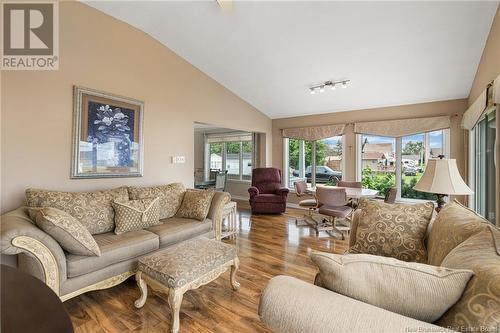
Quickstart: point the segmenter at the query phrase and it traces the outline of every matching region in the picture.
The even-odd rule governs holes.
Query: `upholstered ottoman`
[[[140,308],[145,304],[147,296],[147,285],[156,290],[166,292],[168,296],[168,301],[172,314],[171,333],[179,332],[179,313],[184,293],[189,290],[197,288],[214,280],[231,266],[230,282],[233,290],[238,290],[240,286],[235,277],[239,265],[239,261],[235,247],[218,241],[205,238],[196,238],[143,257],[139,259],[136,281],[141,291],[141,297],[135,301],[135,307]]]

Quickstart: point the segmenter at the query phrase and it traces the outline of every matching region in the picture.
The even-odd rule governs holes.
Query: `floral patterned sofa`
[[[186,240],[202,236],[210,238],[220,239],[222,212],[225,204],[231,200],[228,192],[215,192],[206,219],[202,221],[194,219],[176,217],[175,215],[181,204],[186,190],[181,183],[152,187],[122,187],[108,190],[91,192],[64,192],[30,189],[26,191],[26,205],[1,215],[0,248],[1,253],[7,255],[16,255],[19,269],[39,278],[52,288],[63,301],[88,291],[112,287],[122,282],[135,273],[138,257],[173,245]],[[101,256],[88,256],[71,254],[65,251],[56,240],[37,226],[30,217],[28,207],[52,207],[62,210],[78,219],[90,233],[100,248]],[[126,232],[121,234],[114,234],[114,214],[112,202],[117,200],[139,199],[160,196],[160,224],[145,229]]]
[[[259,308],[259,314],[264,323],[275,332],[291,333],[308,332],[444,332],[450,331],[475,332],[500,332],[500,230],[474,212],[456,202],[451,202],[441,210],[436,219],[429,227],[425,241],[427,252],[425,264],[453,269],[473,270],[474,274],[467,284],[463,293],[456,303],[446,310],[443,315],[433,322],[425,322],[384,309],[338,293],[324,287],[321,282],[321,269],[313,284],[286,276],[277,276],[271,280],[262,295]],[[358,209],[353,216],[351,233],[349,244],[351,249],[362,232],[357,232],[361,213]],[[420,304],[424,303],[409,293],[403,302],[413,301]],[[377,239],[381,234],[376,235],[372,234],[370,238]],[[377,290],[377,284],[372,288]]]

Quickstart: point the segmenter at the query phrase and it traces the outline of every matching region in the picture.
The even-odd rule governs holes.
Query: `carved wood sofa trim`
[[[28,253],[33,255],[40,263],[43,269],[45,281],[44,281],[58,296],[60,293],[60,274],[56,259],[50,250],[42,243],[34,238],[27,236],[18,236],[12,239],[12,244],[17,247]]]
[[[100,290],[110,288],[115,286],[123,282],[131,276],[135,274],[135,271],[127,271],[127,272],[117,275],[91,285],[85,287],[59,297],[63,302],[67,300],[80,295],[87,292],[96,290]]]

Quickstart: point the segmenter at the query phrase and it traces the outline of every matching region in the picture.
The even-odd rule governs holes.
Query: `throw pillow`
[[[472,332],[497,332],[500,326],[500,230],[490,225],[482,231],[463,242],[451,251],[443,260],[442,266],[450,268],[471,269],[475,274],[470,281],[459,301],[437,321],[437,325],[444,327],[449,327],[457,331]]]
[[[460,269],[458,270],[418,263],[410,263],[391,258],[362,254],[339,255],[319,252],[313,252],[310,257],[320,270],[315,283],[330,290],[378,307],[413,318],[427,322],[433,322],[442,316],[460,297],[473,273],[471,270]]]
[[[160,214],[159,202],[160,198],[156,198],[152,199],[132,200],[122,202],[115,201],[112,205],[115,211],[115,234],[121,234],[125,232],[144,229],[154,225],[160,224],[159,218]]]
[[[181,183],[173,183],[168,185],[148,187],[134,187],[132,186],[128,187],[129,196],[131,200],[148,199],[159,197],[160,199],[159,203],[160,207],[160,219],[166,219],[174,216],[178,210],[182,202],[185,189],[184,185]]]
[[[362,208],[359,214],[359,218],[356,231],[355,244],[349,249],[349,253],[360,253],[377,255],[396,258],[400,260],[414,262],[419,262],[423,263],[427,262],[427,252],[424,243],[427,228],[433,214],[434,206],[432,202],[428,202],[420,204],[388,204],[376,201],[366,200],[360,204]]]
[[[111,203],[116,200],[128,200],[128,194],[126,186],[114,189],[90,192],[67,192],[33,189],[26,189],[26,196],[27,206],[32,207],[51,207],[59,209],[69,214],[78,220],[93,235],[108,232],[114,230],[114,212]]]
[[[447,256],[450,251],[473,235],[483,230],[489,223],[484,218],[468,208],[455,201],[444,206],[437,216],[432,225],[430,233],[427,241],[428,259],[428,264],[433,265],[441,265],[443,259]]]
[[[211,202],[214,195],[216,191],[210,190],[187,190],[184,196],[181,206],[177,212],[176,217],[197,219],[201,221],[205,220],[210,208]]]
[[[38,208],[28,208],[30,216],[34,217],[34,221],[38,227],[54,238],[59,243],[63,249],[72,254],[90,256],[100,256],[101,253],[98,245],[88,230],[76,218],[65,212],[56,208],[48,207],[40,207]]]

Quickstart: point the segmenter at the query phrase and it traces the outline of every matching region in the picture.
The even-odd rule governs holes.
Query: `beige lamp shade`
[[[462,179],[458,170],[455,159],[429,159],[424,173],[420,179],[414,187],[414,189],[418,191],[438,194],[455,195],[466,195],[473,194],[473,192]]]

